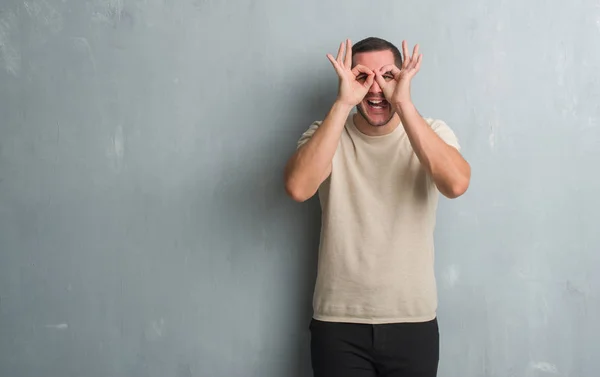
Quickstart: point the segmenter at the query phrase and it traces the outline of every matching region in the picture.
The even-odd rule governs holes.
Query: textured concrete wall
[[[596,0],[542,2],[538,1],[319,1],[99,0],[4,0],[0,6],[0,376],[309,377],[308,330],[319,228],[318,201],[297,205],[283,195],[282,168],[302,131],[314,120],[323,118],[337,92],[337,78],[325,54],[336,52],[339,41],[375,35],[397,42],[419,43],[425,59],[413,86],[414,101],[423,115],[444,119],[455,131],[473,168],[473,181],[467,195],[455,201],[441,200],[436,240],[442,351],[439,375],[464,377],[595,376],[600,368],[598,354],[600,299],[598,209],[600,146],[600,8]]]

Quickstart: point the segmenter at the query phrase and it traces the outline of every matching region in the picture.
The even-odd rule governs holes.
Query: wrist
[[[333,108],[340,111],[345,112],[349,114],[352,110],[354,106],[354,105],[343,102],[338,99],[334,102],[333,107]]]
[[[405,113],[409,113],[417,110],[416,109],[416,108],[412,102],[413,101],[404,101],[402,102],[397,102],[393,104],[394,107],[397,112],[401,115]]]

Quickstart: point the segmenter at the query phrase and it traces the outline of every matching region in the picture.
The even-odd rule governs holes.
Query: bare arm
[[[298,148],[286,164],[284,175],[286,191],[290,197],[299,202],[305,201],[314,195],[323,181],[328,177],[332,170],[332,161],[339,142],[340,136],[352,108],[363,99],[374,81],[375,73],[360,64],[351,69],[352,59],[351,40],[345,40],[346,48],[344,56],[344,41],[340,44],[336,60],[332,55],[326,54],[332,64],[339,78],[339,86],[337,99],[321,124],[315,131],[311,138]],[[367,74],[367,79],[363,81],[356,80],[359,74]]]
[[[441,193],[448,198],[455,198],[461,196],[468,188],[471,174],[470,166],[457,149],[444,141],[426,122],[411,103],[396,104],[403,125],[415,153],[421,163],[429,173]]]
[[[410,94],[410,84],[412,79],[420,69],[422,54],[418,54],[418,45],[414,47],[413,55],[409,57],[406,41],[403,41],[402,46],[404,58],[401,69],[393,65],[384,66],[376,72],[376,79],[383,91],[385,96],[399,115],[413,149],[419,160],[433,179],[439,191],[448,198],[455,198],[461,196],[469,187],[471,172],[470,166],[457,149],[445,142],[427,123],[420,115],[412,102]],[[394,78],[389,80],[383,77],[387,73],[391,73]]]
[[[297,201],[301,202],[306,200],[313,196],[323,181],[328,177],[331,172],[331,165],[333,157],[337,148],[340,136],[352,107],[336,101],[321,124],[315,131],[311,138],[295,152],[293,156],[287,162],[285,170],[285,188],[288,195]]]

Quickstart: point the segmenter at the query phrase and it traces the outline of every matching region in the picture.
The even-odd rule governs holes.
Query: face
[[[375,79],[373,83],[364,99],[357,106],[357,110],[369,125],[376,127],[384,126],[392,119],[395,114],[390,105],[385,98],[382,90]],[[375,51],[356,54],[354,57],[354,63],[363,65],[373,71],[379,70],[381,67],[395,63],[394,54],[389,50],[383,51]],[[388,72],[383,74],[384,79],[388,81],[394,78],[392,74]],[[366,75],[360,75],[356,78],[362,82],[366,79]]]

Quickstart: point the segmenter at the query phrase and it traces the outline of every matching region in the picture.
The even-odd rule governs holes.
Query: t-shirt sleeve
[[[309,127],[306,131],[302,134],[297,143],[297,149],[298,149],[306,143],[312,136],[321,124],[321,121],[314,121]]]
[[[454,147],[458,150],[462,149],[461,148],[457,137],[450,127],[443,121],[439,120],[436,120],[431,123],[431,127],[438,136],[448,144]]]

